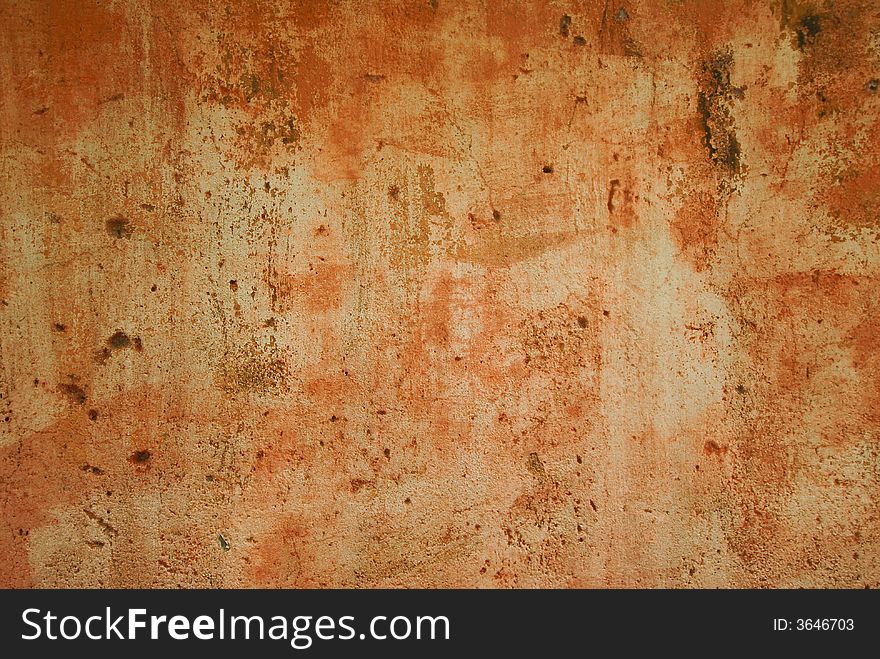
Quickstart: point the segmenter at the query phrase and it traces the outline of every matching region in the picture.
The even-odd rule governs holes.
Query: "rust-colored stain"
[[[0,7],[0,488],[0,586],[207,587],[440,587],[880,587],[880,10],[875,0],[314,1],[9,0]]]

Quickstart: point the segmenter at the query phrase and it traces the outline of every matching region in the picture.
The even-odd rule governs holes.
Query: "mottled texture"
[[[373,1],[5,0],[0,7],[0,583],[4,586],[853,587],[880,586],[880,5],[874,0]]]

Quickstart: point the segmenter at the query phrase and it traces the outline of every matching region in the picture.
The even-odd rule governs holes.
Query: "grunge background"
[[[863,587],[880,585],[880,7],[875,1],[605,0],[542,2],[415,0],[379,2],[2,0],[0,21],[0,586],[519,587]]]

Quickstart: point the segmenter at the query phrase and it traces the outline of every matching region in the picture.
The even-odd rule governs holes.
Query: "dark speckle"
[[[388,189],[388,194],[389,198],[395,201],[398,201],[400,197],[400,188],[396,185],[391,185]]]
[[[99,416],[98,410],[94,409],[90,409],[88,412],[88,418],[93,422],[97,420]]]
[[[560,20],[559,27],[559,33],[564,37],[569,37],[569,29],[571,24],[572,18],[568,15],[563,15]]]
[[[552,165],[544,165],[541,171],[545,174],[550,174],[554,172]]]
[[[609,189],[607,201],[607,206],[609,213],[613,213],[615,208],[614,201],[614,196],[616,192],[620,186],[620,181],[617,179],[612,179],[609,184]]]
[[[493,219],[498,223],[501,219],[501,214],[498,210],[494,209],[493,208],[492,215]]]
[[[579,35],[574,37],[573,42],[576,46],[585,46],[586,44],[586,39],[582,36]]]
[[[527,463],[527,467],[532,474],[540,478],[542,478],[545,474],[544,466],[539,456],[535,451],[529,454]]]
[[[801,25],[808,36],[815,36],[821,31],[821,24],[820,17],[816,15],[806,15],[801,21]]]
[[[66,325],[62,323],[55,323],[53,326],[54,331],[61,333],[65,332],[66,328]]]
[[[129,239],[133,233],[130,221],[124,217],[118,216],[107,220],[106,223],[106,230],[109,235],[116,239]]]
[[[266,391],[285,388],[287,384],[288,364],[280,350],[274,345],[260,346],[255,343],[238,346],[236,352],[227,354],[221,365],[221,374],[224,389],[228,391]]]
[[[62,392],[73,402],[81,405],[85,403],[87,399],[86,392],[78,385],[74,383],[67,383],[60,386]]]
[[[157,285],[153,284],[150,289],[151,292],[156,292],[157,290]]]
[[[866,90],[870,93],[876,93],[880,84],[880,80],[874,78],[869,81],[866,85]]]
[[[578,326],[581,328],[586,328],[588,324],[588,323],[587,319],[583,316],[579,316],[577,319]]]
[[[739,384],[737,385],[736,385],[735,389],[738,394],[742,395],[746,393],[746,389],[744,385],[740,384]]]
[[[108,342],[111,348],[116,349],[123,349],[128,347],[131,345],[131,341],[127,334],[121,331],[117,331],[109,338]]]
[[[731,106],[735,96],[730,80],[733,58],[731,51],[715,52],[710,59],[704,62],[702,67],[703,79],[697,98],[697,103],[704,135],[704,142],[711,160],[723,171],[725,188],[730,191],[730,178],[740,173],[742,169],[740,144],[737,138]]]
[[[131,348],[138,352],[143,351],[143,345],[140,337],[131,338],[124,332],[120,330],[114,333],[107,341],[108,346],[101,349],[96,356],[97,363],[103,363],[107,361],[111,355],[113,350],[119,350]]]
[[[712,440],[707,440],[704,445],[704,454],[709,455],[722,456],[726,454],[728,450],[726,446],[721,446],[716,442]]]
[[[383,451],[383,453],[386,459],[390,459],[390,450],[389,448],[385,448]]]
[[[151,454],[149,450],[143,449],[134,452],[129,458],[132,463],[139,464],[143,464],[149,461],[151,457]]]
[[[232,292],[236,292],[238,289],[238,284],[237,280],[233,279],[229,280],[229,285]]]
[[[802,49],[805,45],[813,40],[821,32],[821,20],[819,16],[815,15],[807,15],[802,18],[797,29],[797,42],[798,48]]]

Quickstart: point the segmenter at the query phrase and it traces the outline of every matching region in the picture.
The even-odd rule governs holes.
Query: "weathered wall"
[[[874,0],[650,0],[529,2],[424,0],[378,2],[5,0],[0,7],[0,420],[0,586],[880,586],[880,173],[880,8]]]

